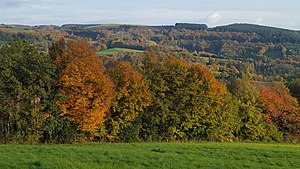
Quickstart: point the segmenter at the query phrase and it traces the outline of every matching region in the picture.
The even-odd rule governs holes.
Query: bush
[[[51,116],[45,121],[44,126],[44,131],[41,140],[42,143],[61,143],[65,144],[67,143],[71,143],[74,141],[76,134],[76,128],[68,121],[60,117],[57,117]]]

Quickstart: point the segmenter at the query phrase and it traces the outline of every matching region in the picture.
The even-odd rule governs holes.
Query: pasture
[[[64,168],[106,168],[126,168],[155,168],[159,169],[164,168],[176,168],[180,169],[187,168],[228,168],[232,169],[249,168],[270,168],[287,169],[300,168],[300,144],[258,143],[213,143],[209,142],[191,143],[186,143],[174,142],[172,143],[121,143],[91,144],[69,145],[0,145],[0,168],[43,168],[47,169]]]
[[[109,56],[120,53],[120,52],[127,53],[141,53],[145,51],[141,50],[138,50],[126,48],[109,48],[111,49],[101,50],[103,51],[98,51],[97,54],[101,56]]]
[[[274,51],[269,51],[264,54],[269,58],[274,59],[279,59],[279,60],[283,59],[282,51],[280,50],[272,50]]]

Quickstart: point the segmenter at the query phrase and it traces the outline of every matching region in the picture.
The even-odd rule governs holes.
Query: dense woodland
[[[213,28],[200,24],[179,23],[174,26],[97,25],[36,26],[0,25],[0,143],[67,143],[93,141],[106,142],[155,141],[275,141],[298,142],[300,138],[300,115],[299,108],[300,76],[298,72],[300,60],[300,33],[296,31],[253,25],[237,24]],[[120,52],[110,55],[102,55],[98,52],[117,47],[141,50],[146,51],[141,53]]]

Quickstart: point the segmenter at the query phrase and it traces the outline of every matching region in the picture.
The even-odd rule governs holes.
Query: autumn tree
[[[136,123],[138,116],[142,116],[144,112],[145,108],[149,106],[151,102],[151,94],[149,89],[147,85],[140,74],[131,66],[129,62],[123,61],[113,62],[113,66],[109,68],[107,72],[113,81],[115,86],[116,95],[113,106],[111,107],[109,116],[107,117],[106,124],[109,139],[113,140],[120,139],[118,140],[126,139],[125,137],[132,139],[138,137],[138,132],[134,133],[129,132],[129,130],[137,127],[132,123]]]
[[[213,74],[207,70],[204,66],[196,64],[197,65],[188,65],[186,62],[170,57],[160,62],[151,52],[148,56],[148,60],[145,64],[144,70],[144,74],[153,93],[153,103],[144,116],[145,133],[146,137],[157,139],[198,139],[221,140],[229,139],[233,137],[234,123],[235,116],[233,112],[226,111],[223,107],[227,107],[226,100],[226,88],[215,79]],[[219,132],[223,129],[224,132]]]
[[[264,117],[263,111],[262,106],[263,108],[263,102],[260,97],[260,93],[258,84],[257,84],[247,77],[243,77],[242,79],[237,78],[231,80],[231,84],[229,86],[230,90],[238,101],[239,115],[240,122],[239,123],[239,129],[237,135],[240,139],[245,140],[275,140],[280,139],[280,135],[277,130],[276,126],[267,123]]]
[[[264,108],[265,118],[266,119],[268,123],[275,124],[281,132],[282,132],[286,135],[290,135],[299,139],[300,133],[300,114],[297,99],[291,96],[288,89],[281,83],[270,83],[272,84],[267,84],[261,85],[260,89],[260,93],[264,104]]]
[[[59,90],[59,98],[56,102],[59,106],[61,110],[60,116],[61,115],[74,124],[76,124],[79,131],[86,132],[91,136],[95,134],[95,129],[101,125],[111,105],[111,101],[113,97],[113,83],[105,74],[103,67],[100,63],[95,51],[91,48],[89,43],[84,40],[80,39],[73,41],[69,41],[64,45],[60,45],[61,49],[57,50],[61,52],[55,57],[55,62],[60,71],[57,86]]]
[[[179,115],[180,119],[180,123],[176,129],[183,133],[188,138],[216,140],[233,140],[234,136],[233,134],[236,129],[236,118],[237,112],[234,106],[236,106],[227,100],[231,99],[230,93],[228,93],[225,86],[217,81],[212,73],[206,68],[200,64],[195,64],[188,67],[188,72],[184,82],[183,86],[177,89],[173,107],[175,107]]]

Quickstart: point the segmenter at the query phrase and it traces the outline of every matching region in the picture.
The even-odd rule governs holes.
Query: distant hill
[[[63,38],[67,40],[73,40],[79,38],[84,38],[89,39],[100,56],[107,57],[125,58],[138,63],[138,56],[143,55],[144,51],[153,51],[162,56],[175,56],[189,62],[200,62],[207,65],[216,74],[221,78],[226,78],[230,75],[243,74],[240,72],[256,73],[256,79],[272,80],[293,79],[295,75],[297,78],[300,71],[300,31],[250,24],[233,24],[209,28],[206,24],[196,23],[177,23],[173,25],[148,25],[116,24],[111,23],[109,24],[66,24],[61,26],[51,25],[39,25],[35,26],[21,25],[10,25],[0,24],[0,46],[11,40],[21,39],[25,39],[36,45],[41,52],[47,53],[53,41]]]
[[[94,45],[101,50],[113,48],[124,48],[140,50],[144,51],[154,49],[175,52],[187,50],[189,52],[207,52],[215,56],[226,58],[245,59],[265,60],[265,57],[275,59],[284,59],[289,58],[293,60],[300,60],[300,31],[250,24],[233,24],[208,28],[207,24],[193,23],[177,23],[173,25],[152,26],[146,25],[118,24],[66,24],[61,26],[49,25],[32,26],[24,25],[10,25],[0,24],[0,45],[17,38],[26,39],[38,45],[40,50],[47,51],[48,46],[51,45],[52,41],[63,37],[67,39],[74,39],[80,37],[87,38],[93,41]]]
[[[230,24],[232,25],[222,26],[218,26],[214,28],[210,29],[211,31],[224,32],[237,32],[252,33],[256,33],[262,36],[262,41],[265,42],[269,42],[284,43],[288,42],[293,43],[300,43],[300,31],[297,31],[279,28],[250,24]]]

